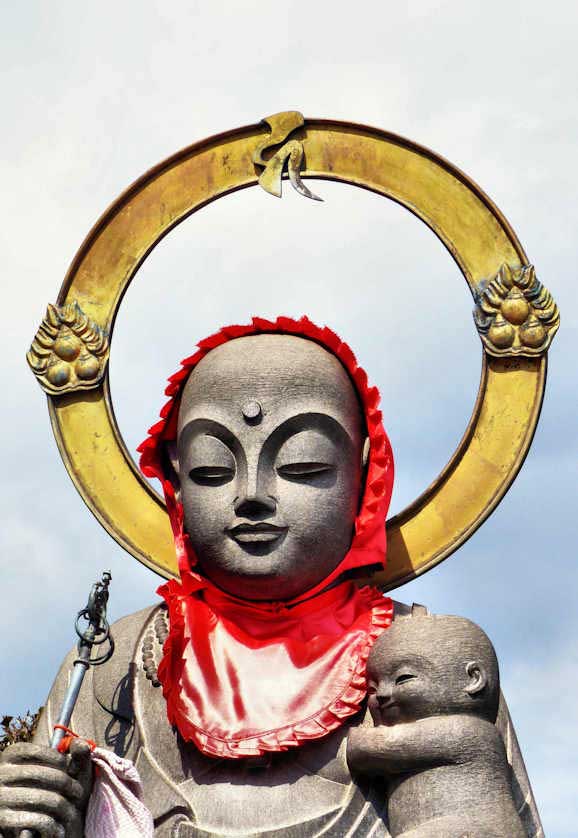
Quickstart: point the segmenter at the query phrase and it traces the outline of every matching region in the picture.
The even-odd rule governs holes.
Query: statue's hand
[[[17,838],[23,829],[32,830],[34,835],[43,838],[82,838],[83,832],[84,813],[92,785],[92,771],[89,745],[82,740],[76,739],[71,744],[69,756],[47,747],[26,743],[11,744],[0,756],[0,833],[6,838]]]

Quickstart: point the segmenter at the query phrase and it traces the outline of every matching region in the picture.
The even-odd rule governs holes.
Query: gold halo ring
[[[427,571],[455,551],[493,511],[513,481],[529,449],[540,412],[546,378],[546,353],[492,357],[484,349],[480,388],[471,421],[451,460],[429,488],[401,513],[388,521],[388,567],[371,580],[389,590]],[[365,188],[394,200],[414,213],[439,237],[458,264],[476,300],[486,287],[485,280],[498,274],[502,266],[525,266],[527,259],[516,236],[497,208],[469,178],[433,152],[396,135],[369,127],[337,121],[307,119],[299,134],[304,154],[301,176],[342,182]],[[58,297],[57,306],[77,304],[87,317],[110,335],[122,297],[144,259],[173,227],[213,200],[260,182],[255,153],[266,146],[267,125],[260,123],[214,136],[179,152],[144,175],[112,204],[88,235],[70,267]],[[122,439],[115,418],[106,374],[97,387],[48,396],[49,412],[58,447],[70,476],[89,508],[114,539],[138,560],[166,578],[177,573],[174,547],[164,502],[140,474]]]

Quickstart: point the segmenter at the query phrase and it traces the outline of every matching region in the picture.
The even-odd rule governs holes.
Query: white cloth
[[[129,760],[121,758],[109,751],[96,747],[92,753],[92,760],[95,771],[95,781],[88,805],[85,821],[85,838],[154,838],[154,828],[152,815],[143,802],[142,787],[138,772],[134,764]]]

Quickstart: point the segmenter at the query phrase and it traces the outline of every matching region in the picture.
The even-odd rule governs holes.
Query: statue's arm
[[[350,767],[355,771],[370,774],[395,774],[413,770],[465,761],[471,753],[473,741],[478,739],[478,726],[480,720],[457,715],[436,717],[391,726],[365,727],[354,728],[349,734],[347,756]]]

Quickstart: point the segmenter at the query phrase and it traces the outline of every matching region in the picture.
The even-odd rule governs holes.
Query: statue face
[[[499,689],[497,669],[494,673],[494,653],[486,637],[476,625],[462,618],[430,616],[397,620],[377,641],[368,658],[368,705],[375,725],[392,725],[438,715],[467,712],[487,717],[495,711]]]
[[[204,574],[222,589],[243,598],[265,600],[290,599],[316,585],[338,565],[350,546],[361,493],[361,463],[364,434],[361,413],[354,387],[339,361],[322,347],[305,339],[287,335],[264,334],[236,339],[211,351],[194,369],[184,389],[179,415],[175,468],[179,477],[179,496],[184,508],[185,526]]]
[[[388,661],[382,660],[383,666],[368,666],[368,706],[375,725],[393,725],[439,714],[440,703],[447,707],[443,686],[431,662],[422,656],[413,655],[400,649]]]

